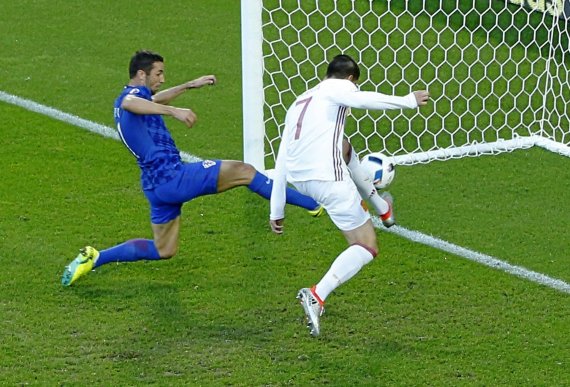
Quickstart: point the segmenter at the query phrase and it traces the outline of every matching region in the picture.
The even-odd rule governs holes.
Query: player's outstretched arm
[[[121,108],[133,113],[142,115],[151,114],[169,115],[182,122],[188,127],[192,127],[195,123],[197,119],[196,115],[192,110],[188,109],[173,107],[156,103],[148,100],[131,95],[127,95],[122,101]]]
[[[414,109],[420,106],[427,104],[429,97],[429,93],[423,90],[419,91],[415,91],[405,96],[386,95],[382,93],[369,91],[359,91],[353,83],[347,80],[346,82],[340,82],[336,85],[336,89],[330,96],[333,101],[338,104],[354,108],[364,109],[379,110],[406,109]]]
[[[215,75],[206,75],[184,83],[156,93],[153,97],[153,102],[166,105],[176,98],[180,95],[187,90],[195,88],[200,88],[206,85],[215,85],[217,81]]]

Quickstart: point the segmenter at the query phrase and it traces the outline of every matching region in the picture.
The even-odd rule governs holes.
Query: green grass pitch
[[[331,295],[319,339],[308,337],[295,291],[318,280],[346,243],[328,218],[313,219],[297,208],[287,208],[286,234],[277,238],[268,229],[268,203],[242,188],[219,195],[197,199],[184,207],[180,254],[171,261],[105,265],[66,290],[59,284],[63,268],[85,243],[104,248],[134,237],[151,237],[146,201],[140,191],[136,163],[120,143],[6,103],[0,104],[0,385],[155,386],[196,385],[277,386],[287,385],[484,386],[508,385],[570,386],[569,295],[379,230],[380,256],[351,281]],[[242,158],[240,3],[234,0],[139,2],[100,1],[62,2],[40,0],[3,3],[0,27],[0,90],[112,127],[112,102],[128,78],[127,62],[134,49],[154,48],[165,56],[168,86],[202,74],[217,74],[218,86],[189,92],[178,100],[176,105],[193,107],[199,118],[196,128],[186,129],[173,120],[168,122],[179,148],[203,158]],[[569,258],[570,160],[538,148],[499,155],[399,168],[392,188],[401,225],[564,281],[570,281]]]

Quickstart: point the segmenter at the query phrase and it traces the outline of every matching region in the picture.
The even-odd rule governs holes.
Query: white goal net
[[[570,156],[570,79],[570,38],[565,12],[565,0],[452,0],[448,1],[360,0],[243,0],[242,5],[242,21],[244,112],[244,160],[263,170],[273,167],[287,108],[297,95],[318,83],[325,75],[327,63],[336,55],[342,53],[352,56],[361,66],[360,89],[404,96],[414,90],[428,89],[432,96],[431,104],[419,110],[375,112],[353,110],[346,124],[346,132],[358,154],[381,151],[393,156],[400,165],[474,155],[489,154],[538,145]]]

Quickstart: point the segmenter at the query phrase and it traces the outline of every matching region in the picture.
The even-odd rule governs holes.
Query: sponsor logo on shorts
[[[202,163],[203,167],[206,169],[216,165],[216,162],[211,160],[204,160]]]

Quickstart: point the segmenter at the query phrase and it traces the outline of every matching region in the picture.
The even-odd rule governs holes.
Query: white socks
[[[347,281],[360,271],[361,268],[373,259],[372,253],[367,249],[359,245],[351,245],[337,257],[326,274],[316,286],[315,291],[323,302],[329,294],[340,285]]]
[[[360,162],[354,150],[351,151],[351,157],[348,166],[352,179],[355,183],[362,198],[370,202],[378,215],[385,215],[389,210],[389,204],[379,196],[371,180],[367,176],[360,164]]]

